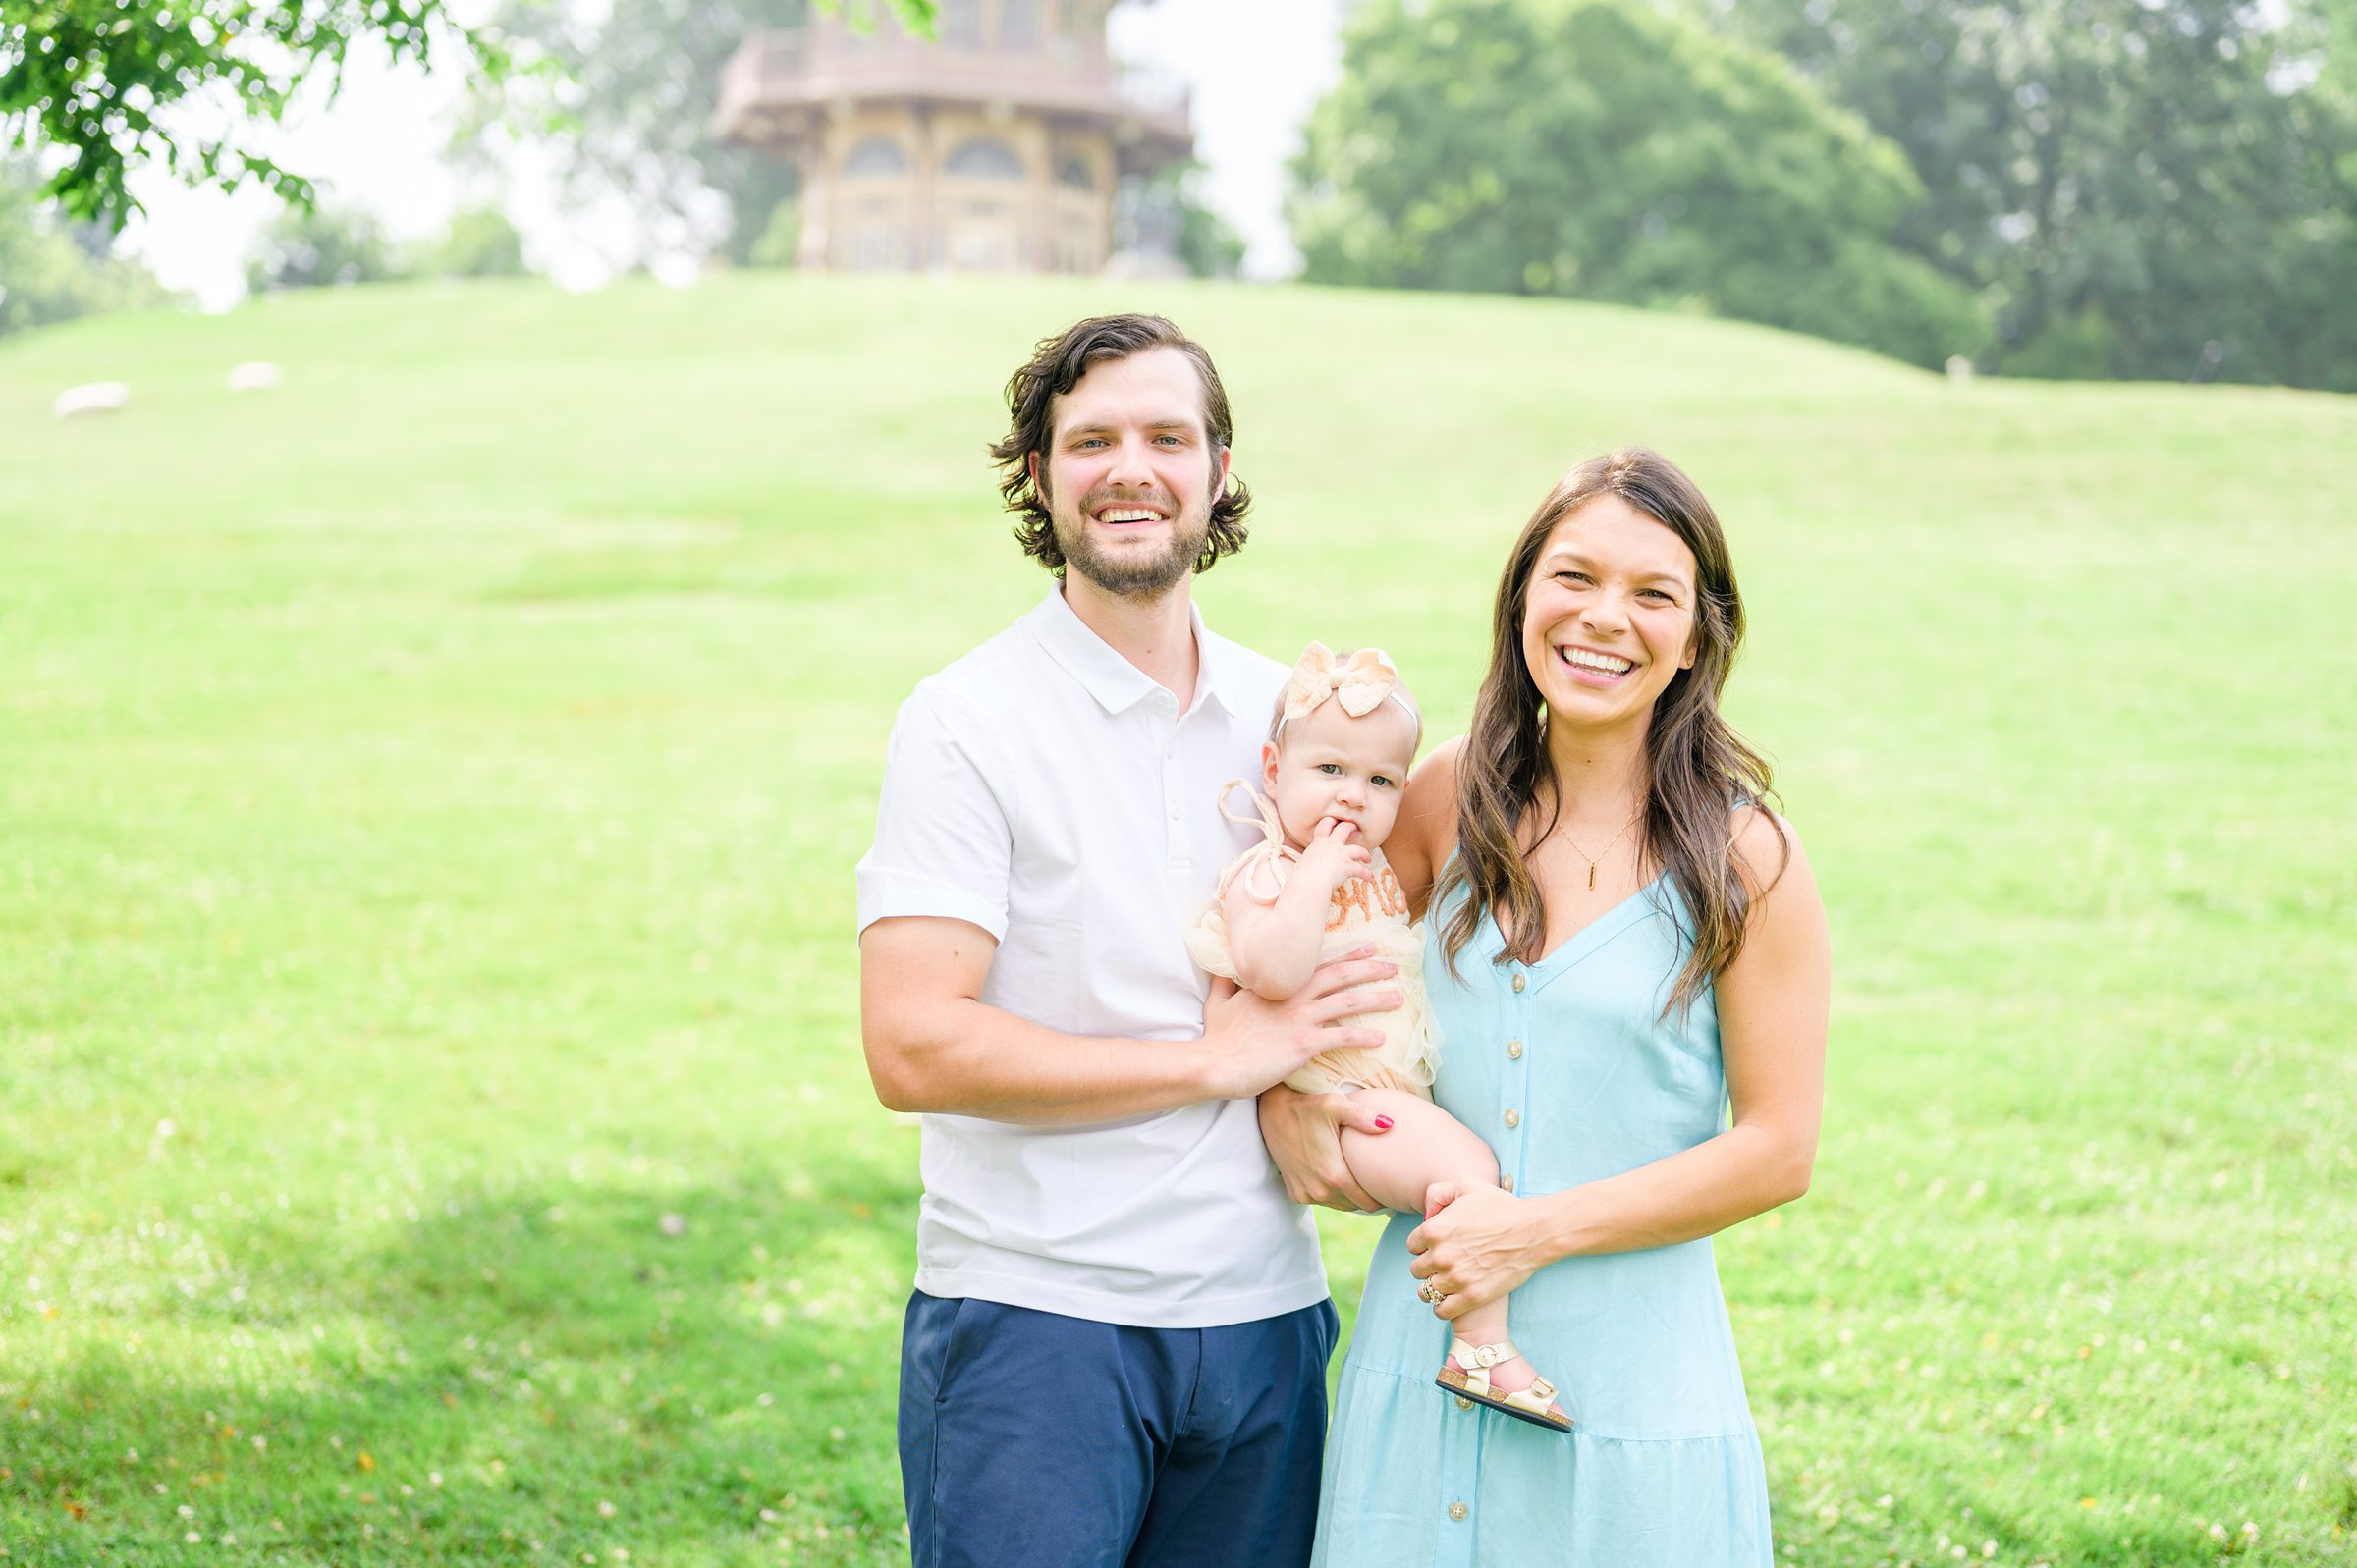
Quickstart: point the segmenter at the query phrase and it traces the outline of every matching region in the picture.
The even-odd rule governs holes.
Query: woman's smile
[[[1562,643],[1555,646],[1556,657],[1571,677],[1583,684],[1604,687],[1617,684],[1636,668],[1635,662],[1629,658],[1578,644]]]

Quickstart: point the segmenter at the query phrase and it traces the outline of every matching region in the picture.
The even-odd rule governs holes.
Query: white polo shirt
[[[893,727],[873,846],[857,867],[859,929],[888,916],[947,916],[980,926],[1000,942],[979,1000],[1061,1032],[1120,1042],[1199,1038],[1206,989],[1179,936],[1227,862],[1257,839],[1257,832],[1226,822],[1213,803],[1224,782],[1253,776],[1285,668],[1193,624],[1200,671],[1189,709],[1086,627],[1056,590],[1014,626],[918,685]],[[973,1297],[1121,1325],[1179,1328],[1241,1323],[1296,1310],[1326,1298],[1327,1286],[1309,1213],[1288,1201],[1260,1139],[1254,1101],[1212,1102],[1103,1124],[1038,1128],[945,1113],[924,1115],[916,1287],[938,1297]]]

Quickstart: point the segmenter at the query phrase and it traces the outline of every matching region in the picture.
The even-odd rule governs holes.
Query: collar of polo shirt
[[[1052,588],[1028,621],[1043,649],[1081,684],[1108,713],[1121,713],[1166,689],[1105,641],[1072,611],[1059,587]],[[1189,603],[1191,631],[1198,654],[1197,702],[1214,701],[1232,715],[1246,716],[1252,688],[1247,672],[1236,670],[1206,642],[1201,607]]]

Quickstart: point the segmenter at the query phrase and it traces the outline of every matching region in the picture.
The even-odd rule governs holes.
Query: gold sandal
[[[1453,1338],[1450,1357],[1457,1366],[1445,1368],[1436,1379],[1436,1385],[1473,1402],[1523,1421],[1560,1433],[1570,1433],[1573,1423],[1553,1405],[1558,1391],[1546,1378],[1537,1378],[1526,1390],[1508,1393],[1492,1390],[1490,1369],[1521,1354],[1509,1339],[1476,1347],[1461,1338]]]

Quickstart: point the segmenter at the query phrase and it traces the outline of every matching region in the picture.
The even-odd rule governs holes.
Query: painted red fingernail
[[[1379,1115],[1375,1120],[1375,1124],[1379,1130],[1389,1130],[1394,1124],[1391,1117]]]

